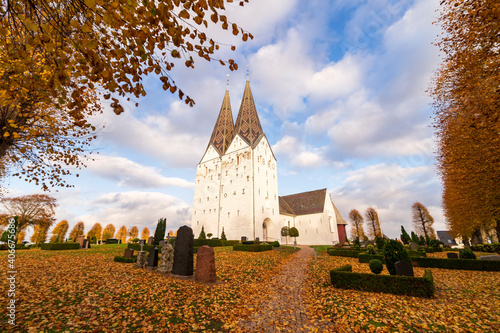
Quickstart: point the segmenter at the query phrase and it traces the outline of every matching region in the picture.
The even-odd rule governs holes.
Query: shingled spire
[[[208,145],[213,144],[217,151],[222,155],[226,152],[234,136],[234,127],[232,114],[230,102],[228,89],[227,89],[223,100],[219,115],[216,122],[213,132]]]
[[[247,75],[247,79],[243,97],[237,118],[234,131],[235,135],[238,134],[248,142],[252,147],[260,136],[264,134],[262,129],[255,105],[250,87],[248,76]]]

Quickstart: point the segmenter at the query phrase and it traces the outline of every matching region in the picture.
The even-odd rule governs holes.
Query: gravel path
[[[314,250],[307,246],[300,246],[301,250],[294,254],[288,265],[285,265],[281,274],[272,278],[270,282],[262,291],[261,295],[266,295],[262,303],[260,303],[256,312],[245,321],[241,323],[241,329],[245,332],[336,332],[334,325],[326,322],[320,323],[312,321],[306,313],[302,301],[302,295],[303,285],[309,261],[313,259]]]

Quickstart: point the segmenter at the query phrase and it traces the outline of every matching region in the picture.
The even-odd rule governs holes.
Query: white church
[[[345,221],[333,203],[327,190],[323,189],[283,196],[278,196],[277,162],[270,145],[262,129],[247,76],[247,80],[240,108],[235,123],[233,119],[228,90],[226,90],[220,111],[205,153],[197,167],[193,207],[192,227],[195,237],[199,235],[203,226],[206,233],[220,238],[223,228],[228,240],[238,240],[244,236],[249,240],[278,241],[282,244],[293,242],[292,238],[281,237],[281,228],[286,227],[295,227],[299,230],[298,244],[307,245],[330,245],[344,242],[346,238]]]

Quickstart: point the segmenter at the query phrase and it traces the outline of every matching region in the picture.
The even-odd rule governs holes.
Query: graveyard
[[[152,332],[161,328],[173,332],[249,332],[242,323],[253,320],[268,297],[266,292],[272,279],[296,263],[296,251],[291,247],[279,247],[269,251],[259,252],[233,251],[232,246],[214,247],[216,283],[200,283],[190,279],[180,279],[154,270],[137,267],[137,263],[115,262],[113,258],[124,254],[128,244],[111,244],[107,245],[94,245],[87,249],[57,251],[49,251],[38,248],[17,252],[18,282],[17,325],[15,331],[37,332],[94,331]],[[304,312],[310,322],[329,323],[339,332],[392,331],[471,331],[492,332],[500,330],[500,272],[467,271],[431,268],[436,288],[434,297],[426,298],[338,289],[331,286],[329,272],[334,267],[351,265],[353,272],[371,273],[367,263],[360,263],[358,259],[328,255],[325,247],[319,247],[316,260],[311,255],[303,269],[305,277],[296,288],[277,291],[284,303],[300,292],[302,296]],[[273,326],[284,331],[291,328],[283,318],[274,318]],[[415,277],[424,276],[424,268],[414,267]],[[199,252],[193,255],[193,267],[195,276]],[[445,253],[431,253],[429,257],[447,258]],[[2,308],[0,319],[4,324],[6,313]],[[4,250],[0,255],[4,261],[7,254]],[[385,266],[382,275],[389,275]],[[1,331],[14,330],[4,326]],[[158,257],[158,266],[161,261],[162,251]]]

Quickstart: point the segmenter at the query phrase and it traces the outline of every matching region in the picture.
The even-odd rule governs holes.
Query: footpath
[[[272,278],[269,284],[265,286],[260,295],[267,295],[265,302],[261,304],[254,314],[249,317],[246,321],[242,322],[240,327],[245,331],[252,332],[336,332],[335,326],[331,323],[325,322],[317,322],[308,316],[303,305],[303,297],[302,293],[305,281],[307,268],[310,260],[313,260],[314,250],[308,246],[297,246],[302,249],[295,253],[289,263],[283,266],[282,273]]]

